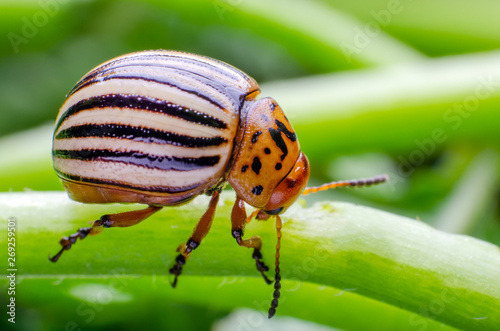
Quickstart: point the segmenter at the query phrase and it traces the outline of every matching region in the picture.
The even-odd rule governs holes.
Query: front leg
[[[247,218],[245,207],[243,200],[237,197],[235,203],[233,207],[231,216],[232,226],[232,234],[235,239],[240,246],[251,248],[254,248],[252,258],[255,259],[256,263],[257,270],[261,273],[264,279],[267,284],[271,284],[273,282],[266,276],[264,272],[269,270],[269,269],[262,260],[261,247],[262,249],[262,242],[261,238],[257,236],[247,239],[242,239]]]
[[[185,264],[191,253],[195,249],[199,246],[202,240],[208,233],[211,227],[213,219],[217,204],[219,200],[220,193],[219,191],[215,191],[212,196],[208,208],[197,224],[196,227],[187,242],[180,245],[177,250],[180,254],[176,258],[176,264],[168,271],[175,276],[172,287],[176,287],[178,279],[178,277],[182,272],[183,265]]]

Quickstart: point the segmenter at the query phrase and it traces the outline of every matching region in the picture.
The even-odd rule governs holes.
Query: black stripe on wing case
[[[77,160],[88,161],[116,162],[153,169],[168,171],[188,171],[211,167],[219,163],[220,159],[219,155],[194,158],[167,156],[160,156],[142,153],[137,151],[121,152],[106,150],[55,150],[53,153],[54,157]]]
[[[99,75],[104,71],[111,69],[116,69],[135,65],[162,66],[166,67],[166,63],[173,68],[184,69],[183,62],[192,64],[193,65],[208,68],[215,71],[219,74],[226,76],[230,79],[238,81],[238,75],[248,81],[248,77],[238,69],[218,60],[202,56],[206,61],[190,57],[189,54],[180,53],[174,54],[167,54],[159,52],[146,54],[142,53],[137,53],[130,56],[121,57],[111,61],[104,65],[97,68],[90,72],[70,91],[68,95],[72,94],[85,82]],[[225,67],[224,71],[209,62],[214,62]],[[147,63],[148,60],[159,61],[156,63]]]
[[[56,171],[60,177],[78,182],[82,182],[94,184],[99,185],[106,185],[129,189],[141,191],[160,193],[171,193],[173,194],[186,192],[199,187],[205,184],[207,182],[197,183],[180,187],[160,186],[144,186],[129,184],[122,182],[118,182],[113,180],[99,179],[95,178],[85,177],[64,173],[56,170]]]
[[[114,107],[121,108],[138,109],[165,114],[171,116],[202,125],[223,129],[227,129],[227,124],[223,121],[207,114],[166,101],[150,97],[130,95],[109,94],[90,98],[82,100],[70,107],[59,120],[56,126],[56,131],[67,118],[82,111],[97,108],[101,108]]]
[[[108,76],[100,76],[94,79],[87,80],[77,88],[75,88],[69,93],[74,94],[79,90],[96,83],[101,83],[107,81],[116,79],[123,80],[140,80],[159,84],[164,85],[171,87],[176,88],[184,92],[195,95],[207,101],[211,104],[222,110],[226,110],[224,106],[217,102],[209,96],[202,94],[199,90],[186,86],[182,86],[173,82],[169,77],[158,75],[148,75],[139,71],[138,73],[132,73],[120,75],[117,74]]]
[[[168,144],[178,146],[193,148],[216,146],[229,142],[224,138],[219,136],[211,137],[193,137],[159,130],[115,124],[85,124],[87,125],[74,126],[59,132],[54,139],[65,139],[90,137],[126,139],[145,143]]]

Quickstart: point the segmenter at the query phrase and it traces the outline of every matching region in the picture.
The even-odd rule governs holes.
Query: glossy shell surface
[[[133,202],[162,205],[171,205],[185,202],[225,181],[233,154],[235,138],[240,128],[240,112],[244,103],[252,101],[259,92],[259,87],[254,80],[239,70],[223,62],[197,55],[171,51],[147,51],[125,55],[111,60],[97,67],[84,76],[69,93],[59,113],[53,140],[53,155],[54,167],[72,198],[77,201],[98,203],[115,202]]]

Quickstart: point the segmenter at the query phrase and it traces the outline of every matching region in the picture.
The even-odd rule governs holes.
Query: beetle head
[[[291,170],[286,177],[281,180],[272,193],[270,198],[266,205],[262,209],[267,215],[277,215],[287,210],[301,194],[307,184],[310,172],[308,158],[300,151],[299,157]]]

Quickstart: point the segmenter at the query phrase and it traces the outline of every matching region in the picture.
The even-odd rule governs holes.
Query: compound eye
[[[306,186],[309,176],[309,164],[306,156],[300,151],[300,155],[291,171],[278,185],[273,192],[267,204],[262,208],[265,213],[269,215],[277,215],[285,211],[300,195]]]

